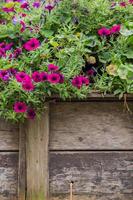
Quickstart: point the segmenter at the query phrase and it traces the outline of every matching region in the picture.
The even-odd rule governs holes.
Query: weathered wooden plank
[[[18,153],[0,153],[0,200],[18,200],[17,195],[18,181],[17,177],[18,175]]]
[[[14,150],[18,150],[18,124],[14,124],[4,121],[6,120],[0,119],[0,151],[5,150],[9,150],[7,151]]]
[[[133,114],[128,113],[123,111],[123,103],[117,102],[60,102],[56,103],[51,103],[50,106],[50,150],[56,150],[85,149],[133,149]],[[129,107],[133,110],[133,103],[129,103]]]
[[[57,200],[60,199],[64,200],[65,199],[69,199],[70,186],[70,182],[73,181],[73,194],[75,195],[74,199],[77,200],[81,199],[90,200],[131,200],[133,196],[133,152],[111,152],[103,151],[99,152],[95,151],[91,152],[62,152],[50,152],[50,164],[49,168],[50,172],[50,193],[51,199]]]
[[[47,199],[48,195],[48,186],[49,188],[48,179],[49,174],[48,169],[48,151],[49,131],[49,108],[47,103],[46,108],[46,109],[43,116],[39,119],[35,119],[34,121],[28,122],[27,127],[26,151],[27,169],[27,200],[42,200]]]
[[[18,174],[18,200],[25,200],[26,194],[26,128],[25,124],[21,124],[19,128],[19,159]]]
[[[0,130],[6,130],[4,131],[8,130],[6,131],[11,131],[15,129],[18,129],[18,124],[16,123],[12,123],[8,122],[5,120],[1,118],[0,119]]]
[[[15,129],[11,131],[10,129],[10,131],[6,130],[0,130],[0,148],[1,152],[3,150],[9,150],[7,151],[14,150],[18,150],[18,130]]]

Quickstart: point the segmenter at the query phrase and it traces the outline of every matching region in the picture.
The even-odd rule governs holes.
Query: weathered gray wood
[[[49,173],[48,170],[48,151],[49,131],[49,108],[47,103],[43,116],[39,119],[35,119],[34,121],[28,122],[27,129],[26,150],[27,170],[27,200],[43,200],[47,199],[48,195],[48,185],[49,187],[48,180]]]
[[[26,194],[26,129],[25,124],[21,124],[19,127],[19,159],[18,174],[18,200],[25,200]]]
[[[111,152],[103,151],[99,152],[95,151],[91,152],[62,152],[50,152],[50,164],[49,168],[50,172],[50,189],[51,199],[57,200],[59,199],[63,200],[65,199],[69,199],[69,192],[70,182],[72,181],[74,182],[73,187],[73,194],[78,196],[73,197],[76,200],[82,199],[89,200],[131,200],[133,196],[133,152]]]
[[[18,180],[17,175],[18,177],[18,153],[0,153],[0,200],[18,200],[17,196]]]
[[[0,130],[0,148],[1,152],[3,150],[9,150],[7,151],[14,150],[18,150],[18,130],[15,130],[15,129],[11,131]]]
[[[16,124],[12,124],[2,119],[0,119],[0,148],[1,152],[3,150],[18,150],[18,125]]]
[[[128,113],[123,111],[123,103],[117,102],[60,102],[56,103],[51,103],[50,106],[50,150],[60,150],[81,149],[126,149],[133,149],[133,114]],[[133,110],[133,103],[129,103],[129,107]]]

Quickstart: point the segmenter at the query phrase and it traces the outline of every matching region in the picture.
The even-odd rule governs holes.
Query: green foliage
[[[123,94],[128,93],[133,93],[133,14],[132,16],[133,5],[126,2],[127,3],[125,7],[121,7],[118,0],[115,6],[111,6],[111,2],[107,0],[74,0],[61,0],[50,13],[49,11],[43,8],[47,5],[43,2],[39,8],[35,8],[30,4],[29,9],[22,9],[20,3],[16,2],[1,4],[0,11],[0,43],[4,42],[9,43],[13,42],[13,46],[10,50],[6,52],[6,56],[0,56],[0,70],[7,70],[11,68],[26,72],[30,77],[34,71],[44,72],[48,72],[47,64],[52,63],[58,66],[60,71],[65,77],[64,83],[60,84],[50,84],[49,82],[45,82],[34,83],[35,89],[30,92],[23,90],[21,84],[12,76],[9,81],[3,81],[0,77],[0,115],[5,118],[16,121],[23,121],[27,117],[25,113],[14,113],[13,106],[15,102],[25,102],[29,107],[33,108],[38,116],[43,110],[46,96],[57,95],[64,99],[74,97],[84,99],[88,94],[94,90],[99,90],[104,93],[113,93],[122,97]],[[74,76],[84,75],[90,79],[90,84],[82,86],[80,89],[72,85],[72,80]],[[27,51],[22,47],[30,38],[37,38],[41,43],[40,47],[33,51]],[[101,36],[98,34],[98,30],[104,27],[111,30],[111,26],[121,24],[121,30],[108,36]],[[10,59],[10,55],[13,54],[16,48],[22,48],[22,53],[18,57]],[[14,6],[15,12],[3,12],[2,7],[10,8]],[[94,76],[87,75],[87,71],[82,70],[85,68],[94,70]],[[96,63],[89,63],[90,57],[96,59]],[[21,31],[22,27],[21,21],[25,23],[24,31]],[[20,17],[21,13],[25,14],[25,17]]]

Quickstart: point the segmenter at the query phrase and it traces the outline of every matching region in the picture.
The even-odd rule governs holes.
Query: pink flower
[[[18,83],[19,82],[30,81],[31,80],[29,75],[24,72],[18,72],[15,77]]]
[[[111,33],[114,34],[119,32],[121,28],[121,25],[119,24],[117,25],[112,26],[112,28],[110,30]]]
[[[46,72],[42,72],[40,73],[41,77],[41,81],[44,82],[48,80],[48,73]]]
[[[60,82],[60,75],[56,73],[51,73],[53,74],[49,74],[48,77],[48,81],[53,84],[56,84]]]
[[[38,39],[34,38],[31,39],[24,44],[23,47],[28,51],[32,51],[36,49],[40,46],[40,43]]]
[[[80,76],[79,78],[81,79],[82,83],[83,84],[87,86],[87,84],[88,86],[90,82],[88,78],[84,76]]]
[[[4,49],[0,48],[0,57],[6,57],[6,53],[5,53]]]
[[[32,78],[34,82],[41,82],[42,78],[41,80],[41,76],[40,72],[36,71],[32,73]]]
[[[133,0],[129,0],[129,2],[128,0],[129,4],[133,4]]]
[[[8,70],[0,70],[0,78],[5,81],[5,80],[9,80],[9,74]]]
[[[1,9],[5,12],[9,13],[10,12],[14,12],[14,10],[15,12],[14,7],[9,8],[5,7],[4,7]]]
[[[17,113],[25,113],[27,111],[27,107],[25,103],[23,102],[16,102],[14,105],[14,111]]]
[[[20,21],[21,27],[20,31],[23,32],[24,32],[24,31],[26,28],[26,23],[25,25],[24,21],[20,20],[22,21]]]
[[[64,75],[59,73],[60,79],[59,83],[61,84],[64,83]]]
[[[33,91],[34,90],[34,86],[31,81],[26,81],[22,83],[22,88],[26,91]]]
[[[72,79],[72,85],[78,88],[79,90],[83,85],[87,85],[85,86],[89,85],[90,82],[88,78],[82,75],[78,76],[77,76]]]
[[[126,2],[121,2],[118,4],[122,7],[126,7],[127,3],[126,5]]]
[[[38,1],[36,1],[32,4],[34,8],[39,8],[40,6],[40,2]]]
[[[89,69],[87,72],[87,73],[89,76],[93,76],[95,72],[93,69]]]
[[[35,111],[32,109],[28,109],[27,113],[27,117],[30,119],[34,119],[36,115]]]
[[[77,76],[72,79],[72,84],[73,86],[78,88],[79,90],[82,86],[82,81],[80,77],[81,76]]]
[[[8,43],[10,44],[6,44],[4,48],[6,52],[7,51],[10,50],[13,45],[13,43]]]
[[[48,66],[48,70],[51,71],[55,71],[59,70],[59,67],[53,64],[49,64]]]
[[[22,53],[22,49],[20,48],[18,48],[14,51],[13,56],[15,58],[16,58]]]
[[[27,2],[23,2],[25,3],[21,4],[21,8],[26,9],[30,8],[29,7],[29,3]]]
[[[98,30],[98,34],[101,36],[106,36],[110,35],[110,30],[104,27]]]
[[[50,12],[53,10],[54,6],[50,4],[49,4],[45,6],[45,9],[49,11]]]

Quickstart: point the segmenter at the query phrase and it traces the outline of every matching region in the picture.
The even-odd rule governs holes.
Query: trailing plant
[[[133,1],[129,0],[124,2],[118,1],[113,3],[107,0],[61,0],[56,0],[41,2],[37,1],[33,2],[28,2],[24,0],[11,1],[9,0],[5,3],[1,3],[0,10],[0,114],[2,117],[16,121],[24,121],[25,118],[33,119],[43,111],[45,99],[49,96],[54,95],[58,95],[63,99],[75,97],[78,98],[86,98],[89,93],[95,90],[98,90],[104,93],[113,93],[121,97],[126,93],[133,93],[133,17],[132,13],[133,7]]]

